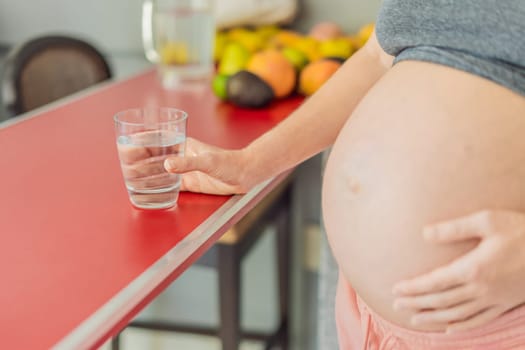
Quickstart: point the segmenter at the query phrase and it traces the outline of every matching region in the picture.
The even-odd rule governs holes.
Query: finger
[[[447,328],[447,333],[453,333],[462,331],[474,328],[482,325],[496,318],[500,315],[506,310],[500,307],[492,307],[487,309],[486,309],[470,318],[465,320],[454,323]]]
[[[221,149],[213,145],[208,144],[200,141],[196,139],[189,137],[186,140],[186,148],[191,154],[192,152],[194,156],[196,152],[209,152],[221,150]]]
[[[182,174],[181,180],[180,191],[186,191],[200,193],[200,188],[194,179],[194,176],[190,175],[189,177],[188,174],[193,174],[191,173],[187,173],[183,175]]]
[[[200,171],[206,173],[210,173],[213,168],[213,160],[211,154],[205,154],[197,156],[193,156],[177,157],[179,156],[165,158],[164,166],[167,171],[171,173],[184,173],[192,171]]]
[[[176,179],[174,179],[175,175],[164,172],[165,173],[145,177],[133,179],[127,179],[126,183],[128,187],[136,191],[148,191],[159,188],[163,188],[173,186]]]
[[[236,187],[217,180],[206,176],[199,172],[189,172],[182,175],[181,184],[180,190],[193,192],[214,194],[219,195],[229,195],[237,193],[245,193]]]
[[[410,280],[402,281],[396,284],[393,288],[393,293],[398,296],[409,295],[418,295],[443,291],[462,284],[465,280],[465,276],[461,272],[459,263],[451,263],[453,264],[438,268],[428,273]]]
[[[437,293],[420,295],[412,297],[397,298],[394,302],[394,309],[398,310],[403,309],[411,309],[415,310],[428,309],[442,309],[450,307],[472,300],[476,295],[475,290],[471,284],[467,284],[441,292]]]
[[[179,144],[171,145],[172,139],[176,137],[176,133],[165,131],[144,131],[129,135],[125,138],[126,142],[118,142],[117,145],[118,150],[121,161],[125,164],[130,164],[151,157],[165,155],[169,153],[179,152],[180,146]]]
[[[447,243],[461,241],[476,238],[481,238],[485,236],[490,229],[493,220],[494,212],[487,211],[483,211],[465,217],[428,226],[423,229],[423,234],[426,239],[440,243]]]
[[[140,161],[130,164],[123,164],[122,169],[125,179],[132,179],[154,175],[163,173],[167,173],[164,167],[164,156],[160,156],[156,157],[153,157]]]
[[[411,323],[418,326],[425,325],[441,324],[455,322],[469,318],[475,315],[481,311],[486,307],[479,299],[470,301],[448,308],[420,312],[414,315],[411,319]]]
[[[118,144],[118,150],[119,158],[123,164],[131,164],[137,161],[141,160],[146,159],[153,155],[147,147],[130,145],[122,145]]]

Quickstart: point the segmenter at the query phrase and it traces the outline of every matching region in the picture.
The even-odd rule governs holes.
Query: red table
[[[283,179],[284,175],[260,185],[247,194],[240,196],[214,196],[182,193],[176,209],[154,212],[137,210],[130,205],[121,175],[116,150],[112,117],[118,111],[132,107],[165,106],[181,108],[189,113],[188,134],[203,141],[229,148],[240,148],[278,123],[301,103],[300,97],[279,102],[267,109],[256,111],[243,110],[218,101],[207,86],[193,86],[175,91],[162,90],[152,70],[124,81],[109,83],[51,105],[0,127],[0,275],[2,279],[0,294],[0,345],[5,349],[95,348],[121,329],[147,304],[199,257],[227,230]]]

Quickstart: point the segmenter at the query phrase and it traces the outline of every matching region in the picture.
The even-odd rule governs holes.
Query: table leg
[[[222,340],[222,350],[238,350],[240,339],[240,273],[241,268],[240,263],[240,255],[235,245],[229,245],[226,244],[218,246],[218,259],[219,289],[220,330],[219,335]]]
[[[121,335],[120,331],[118,334],[111,339],[111,350],[120,350],[120,333]]]
[[[283,209],[278,215],[276,227],[277,239],[278,265],[279,289],[279,305],[281,328],[279,333],[282,335],[281,344],[283,350],[288,349],[288,321],[289,305],[288,300],[289,300],[290,256],[290,252],[291,228],[288,209]],[[288,204],[285,208],[289,208]]]

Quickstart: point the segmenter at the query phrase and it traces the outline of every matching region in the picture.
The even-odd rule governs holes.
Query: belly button
[[[361,185],[359,181],[354,177],[349,176],[347,180],[347,183],[348,187],[352,193],[357,194],[359,193],[361,189]]]

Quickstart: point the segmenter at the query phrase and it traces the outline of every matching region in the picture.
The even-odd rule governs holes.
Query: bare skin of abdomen
[[[472,241],[443,245],[431,244],[423,239],[422,230],[425,225],[455,218],[484,209],[504,209],[525,211],[525,98],[492,82],[458,70],[430,63],[406,61],[396,65],[371,89],[353,113],[337,138],[328,161],[323,186],[323,212],[327,234],[336,259],[345,278],[372,310],[391,322],[410,329],[433,331],[444,330],[444,325],[420,328],[410,325],[408,312],[395,311],[392,306],[393,301],[392,286],[400,280],[417,276],[449,262],[473,248],[477,242]]]

